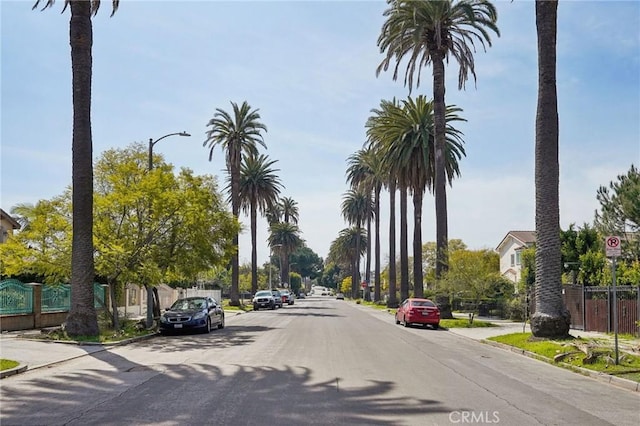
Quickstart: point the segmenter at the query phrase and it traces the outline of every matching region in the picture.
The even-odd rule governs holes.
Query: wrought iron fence
[[[11,279],[0,282],[0,314],[5,315],[10,315],[30,313],[34,312],[33,287],[18,280]],[[42,285],[41,308],[40,312],[48,312],[69,311],[70,307],[71,293],[71,286],[68,284],[58,284],[54,285]],[[98,283],[94,283],[94,306],[97,308],[103,308],[106,300],[106,287]]]
[[[0,282],[0,314],[20,314],[33,312],[33,287],[24,284],[18,280],[11,279]]]

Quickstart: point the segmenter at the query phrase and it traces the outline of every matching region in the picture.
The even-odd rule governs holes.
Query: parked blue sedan
[[[176,300],[162,315],[160,319],[160,334],[166,334],[173,332],[179,332],[189,330],[197,330],[208,334],[215,325],[220,329],[224,328],[225,322],[224,311],[221,305],[214,299],[210,297],[189,297]]]

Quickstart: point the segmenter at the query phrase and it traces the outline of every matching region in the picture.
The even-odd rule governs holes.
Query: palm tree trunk
[[[423,285],[422,256],[422,245],[421,222],[422,212],[423,194],[421,190],[413,189],[414,218],[413,252],[413,265],[414,287],[414,296],[420,298],[424,296]]]
[[[231,261],[232,272],[230,294],[230,306],[239,306],[239,242],[238,233],[235,233],[233,239],[233,244],[236,249],[232,256]],[[232,213],[236,220],[239,220],[240,205],[240,156],[239,154],[231,158],[237,158],[237,164],[232,164],[231,177],[231,189]]]
[[[389,184],[389,191],[390,195],[389,206],[389,261],[388,265],[389,271],[389,296],[387,306],[391,308],[395,308],[398,307],[398,302],[396,293],[397,291],[396,255],[396,239],[395,224],[396,220],[395,216],[396,186],[395,182],[392,178]]]
[[[407,217],[408,213],[407,196],[407,188],[405,184],[401,184],[400,191],[400,212],[401,216],[400,223],[400,300],[403,301],[409,297],[409,279],[408,256],[408,234]]]
[[[257,210],[255,202],[251,202],[250,212],[251,218],[250,217],[251,225],[251,237],[252,245],[251,262],[252,266],[251,277],[251,288],[252,294],[256,294],[258,286],[257,265]]]
[[[538,40],[538,63],[539,67],[538,98],[536,122],[535,172],[536,212],[536,271],[535,294],[535,312],[531,318],[532,333],[538,337],[563,337],[568,335],[570,324],[570,314],[563,303],[561,277],[561,258],[559,212],[559,183],[558,136],[559,132],[556,83],[556,63],[557,1],[551,0],[537,1],[536,2],[536,20]]]
[[[93,175],[92,152],[91,113],[92,46],[91,3],[84,1],[71,1],[70,37],[72,68],[73,110],[72,163],[72,198],[73,220],[71,283],[71,301],[69,314],[66,320],[66,331],[71,336],[99,336],[99,330],[94,302],[93,282],[94,278],[93,215]]]
[[[371,234],[371,219],[370,215],[367,219],[367,250],[365,266],[365,280],[367,284],[367,288],[365,290],[365,296],[367,300],[371,300],[369,288],[371,280],[371,257],[372,239],[370,238]]]
[[[436,266],[435,271],[436,279],[440,279],[448,268],[448,229],[445,166],[446,161],[445,154],[446,107],[445,102],[445,78],[444,55],[438,52],[434,52],[433,61],[434,124],[435,142],[435,146],[434,167],[435,171],[434,182],[435,204],[436,224]]]
[[[374,293],[374,299],[376,302],[381,300],[380,266],[381,261],[380,256],[381,256],[380,237],[380,203],[381,185],[377,185],[375,191],[374,211],[375,219],[375,255],[374,278],[375,282]]]

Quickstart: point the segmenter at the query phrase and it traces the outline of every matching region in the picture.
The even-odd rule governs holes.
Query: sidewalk
[[[25,330],[0,333],[0,358],[16,361],[20,363],[18,367],[0,372],[0,378],[24,372],[28,369],[32,370],[109,349],[115,346],[127,344],[134,341],[150,338],[154,335],[131,339],[115,343],[104,344],[94,343],[79,344],[74,342],[64,342],[33,339],[29,339],[29,335],[40,334],[40,330]],[[227,318],[237,315],[243,312],[230,310],[224,312]]]

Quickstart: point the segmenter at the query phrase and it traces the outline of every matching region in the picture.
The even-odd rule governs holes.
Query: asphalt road
[[[227,319],[227,327],[207,335],[164,336],[95,353],[46,368],[37,369],[1,380],[0,424],[5,425],[422,425],[476,424],[529,425],[640,425],[640,394],[617,387],[442,330],[395,326],[392,315],[324,296],[297,301],[281,310],[252,312]]]

